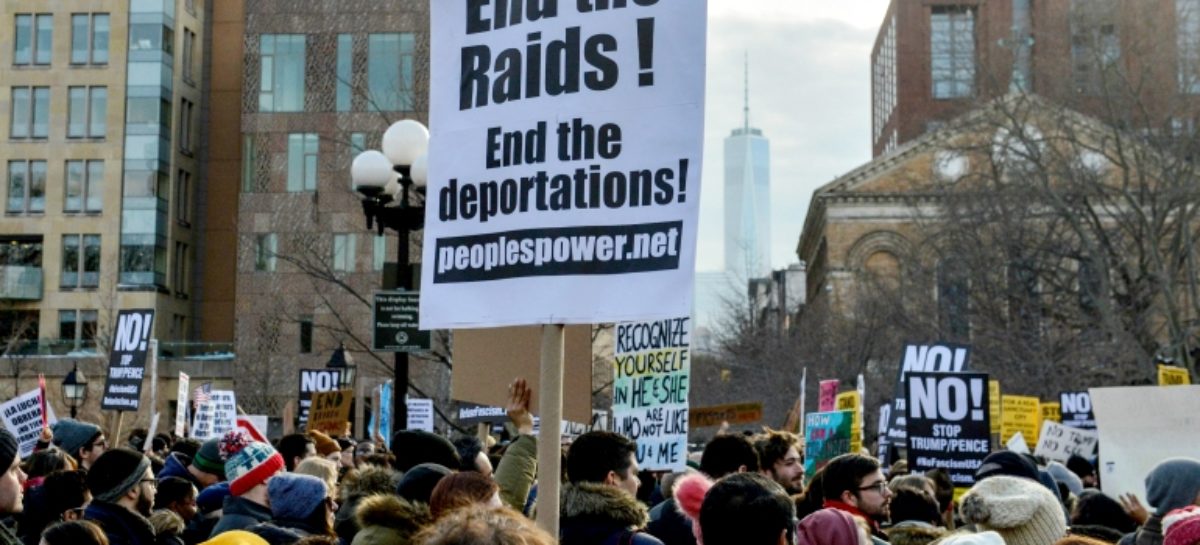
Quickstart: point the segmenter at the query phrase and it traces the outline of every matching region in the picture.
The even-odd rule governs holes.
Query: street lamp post
[[[69,404],[71,417],[75,418],[77,414],[77,407],[83,404],[87,396],[87,381],[85,376],[78,371],[78,364],[76,360],[73,366],[73,370],[67,374],[61,384],[63,397]]]
[[[362,195],[362,205],[368,229],[375,228],[381,236],[388,227],[398,233],[398,270],[394,283],[388,283],[385,275],[383,289],[413,290],[414,284],[409,255],[411,231],[423,229],[425,211],[424,202],[427,168],[426,155],[429,133],[425,126],[415,120],[402,120],[391,125],[384,133],[381,144],[382,151],[370,150],[361,152],[352,163],[351,174],[355,189]],[[409,357],[407,352],[395,352],[392,431],[407,428],[406,394],[408,389]]]

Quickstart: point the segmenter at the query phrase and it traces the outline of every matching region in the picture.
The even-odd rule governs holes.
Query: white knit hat
[[[961,514],[966,521],[976,524],[979,529],[997,531],[1007,545],[1045,545],[1053,543],[1064,536],[1067,530],[1064,512],[1059,500],[1044,486],[1038,482],[1018,477],[994,476],[979,482],[962,498]]]

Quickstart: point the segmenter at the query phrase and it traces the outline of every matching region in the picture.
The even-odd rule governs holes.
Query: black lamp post
[[[337,369],[341,370],[339,382],[339,388],[344,389],[353,388],[356,372],[356,368],[351,354],[345,350],[344,343],[339,341],[339,346],[335,349],[326,365],[327,369]]]
[[[77,407],[85,402],[87,395],[87,381],[85,376],[78,371],[78,364],[76,360],[73,366],[73,370],[67,374],[61,384],[63,397],[69,404],[71,417],[75,418],[77,414]]]
[[[362,204],[368,229],[375,228],[381,236],[388,228],[398,233],[398,269],[395,283],[389,283],[385,274],[383,289],[413,290],[414,284],[409,256],[410,250],[409,240],[411,232],[423,228],[425,212],[424,201],[427,172],[426,152],[429,136],[427,128],[415,120],[402,120],[391,125],[384,133],[381,144],[382,151],[368,150],[357,155],[352,163],[351,174],[355,189],[363,196]],[[407,428],[406,394],[408,389],[409,357],[407,352],[395,352],[392,432]]]

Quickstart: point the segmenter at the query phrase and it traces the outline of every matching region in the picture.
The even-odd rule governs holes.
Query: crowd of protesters
[[[466,435],[453,440],[421,431],[398,431],[389,444],[332,437],[319,432],[286,435],[271,445],[238,430],[204,442],[134,431],[121,448],[110,445],[99,425],[67,418],[44,431],[34,453],[22,461],[15,438],[0,428],[0,545],[619,545],[995,545],[1200,545],[1200,461],[1180,458],[1164,460],[1145,477],[1147,507],[1131,495],[1113,499],[1102,492],[1092,462],[1075,456],[1065,465],[1003,450],[982,459],[974,485],[957,501],[947,473],[910,474],[902,461],[887,468],[865,453],[835,457],[813,475],[805,475],[803,446],[796,434],[770,430],[754,435],[721,433],[706,444],[682,473],[639,472],[634,441],[604,430],[585,433],[565,448],[558,537],[549,535],[534,523],[537,459],[528,385],[519,379],[510,386],[508,413],[515,434],[503,443]]]

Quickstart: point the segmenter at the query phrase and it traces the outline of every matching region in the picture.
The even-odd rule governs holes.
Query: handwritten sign
[[[638,466],[648,470],[682,471],[686,467],[688,424],[688,399],[690,372],[690,317],[663,320],[617,324],[615,332],[613,402],[613,415],[616,432],[636,441]]]
[[[1098,442],[1099,436],[1095,431],[1070,427],[1048,420],[1043,422],[1034,455],[1065,463],[1072,455],[1078,455],[1089,459],[1094,456]]]
[[[192,437],[202,441],[216,437],[220,437],[237,426],[236,401],[235,393],[231,390],[212,390],[210,402],[199,403],[193,423],[193,432]]]
[[[20,395],[0,405],[0,413],[3,417],[5,427],[18,441],[20,458],[26,458],[32,454],[42,430],[44,418],[48,425],[57,421],[51,408],[43,402],[42,390],[38,388]],[[45,406],[46,413],[42,413]]]
[[[1002,395],[1002,440],[1006,445],[1016,433],[1020,432],[1026,443],[1026,449],[1031,445],[1036,445],[1039,431],[1041,413],[1040,408],[1040,400],[1036,397],[1011,395]]]
[[[825,412],[811,413],[805,416],[805,473],[810,477],[834,458],[840,455],[850,453],[853,439],[853,413],[849,411]]]
[[[313,394],[306,430],[315,430],[335,436],[343,435],[348,421],[353,400],[353,389],[344,389],[327,392],[319,392]]]

